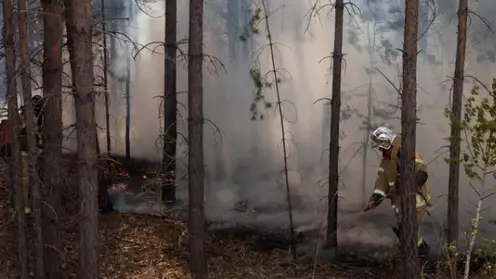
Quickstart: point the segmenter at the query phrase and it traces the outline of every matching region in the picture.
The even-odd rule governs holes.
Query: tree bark
[[[106,133],[106,154],[103,159],[103,166],[98,169],[99,192],[98,199],[99,209],[103,212],[107,212],[113,210],[107,190],[107,185],[111,185],[111,172],[109,159],[111,156],[112,147],[111,142],[110,119],[110,109],[108,83],[108,67],[109,61],[108,56],[107,31],[105,0],[101,0],[101,17],[102,21],[103,57],[104,99],[105,111]],[[101,153],[99,149],[98,132],[96,137],[97,145],[97,153],[98,157],[101,157]]]
[[[45,249],[45,270],[47,278],[63,278],[61,267],[62,260],[60,254],[61,246],[58,216],[62,212],[60,201],[60,193],[62,178],[62,108],[61,98],[62,86],[62,74],[63,70],[62,61],[63,12],[61,3],[57,0],[46,0],[42,1],[43,9],[44,40],[43,45],[44,50],[43,69],[43,80],[44,102],[43,117],[44,119],[42,132],[43,136],[43,162],[42,179],[45,186],[43,193],[44,198],[49,206],[42,207],[43,227],[44,242],[49,248]]]
[[[126,59],[126,76],[125,91],[126,105],[125,132],[125,155],[127,160],[130,160],[131,156],[130,139],[130,135],[131,113],[131,99],[130,94],[131,76],[130,71],[131,73],[131,60],[130,53]]]
[[[14,205],[16,214],[18,233],[17,232],[18,250],[18,258],[20,269],[20,278],[25,279],[29,278],[26,227],[26,217],[24,211],[25,204],[21,181],[21,158],[20,143],[19,139],[16,135],[20,135],[20,121],[18,112],[18,108],[16,86],[16,68],[15,45],[14,37],[15,35],[15,28],[13,18],[13,6],[11,0],[3,0],[2,5],[4,26],[3,31],[3,42],[5,50],[5,54],[6,60],[5,64],[6,72],[7,97],[8,107],[8,117],[10,124],[11,146],[11,158],[10,171],[11,183],[14,190]]]
[[[162,188],[162,200],[165,202],[174,202],[176,199],[175,191],[176,175],[176,153],[177,131],[177,93],[176,78],[177,34],[177,0],[168,0],[166,3],[165,43],[166,47],[164,87],[164,137],[163,160],[164,184]]]
[[[108,58],[107,33],[106,29],[107,29],[105,5],[105,0],[101,0],[101,14],[102,23],[103,55],[103,67],[104,89],[104,99],[105,109],[106,131],[106,137],[107,157],[111,156],[111,146],[110,125],[109,102],[108,77],[108,62],[109,64]]]
[[[468,6],[468,0],[459,0],[457,46],[455,67],[454,76],[454,83],[452,99],[452,111],[450,151],[448,202],[448,225],[447,242],[457,244],[458,240],[458,226],[459,184],[461,139],[460,136],[461,131],[462,103],[465,59],[467,32]]]
[[[296,260],[297,258],[295,243],[295,234],[293,220],[293,210],[292,205],[290,185],[288,173],[288,155],[286,138],[286,132],[284,122],[284,117],[279,87],[279,79],[276,66],[275,59],[272,35],[270,27],[269,14],[266,2],[269,1],[262,0],[263,14],[265,19],[268,43],[269,44],[270,58],[272,68],[271,71],[274,75],[274,81],[276,94],[277,104],[278,110],[280,123],[283,152],[284,174],[286,190],[286,194],[288,213],[290,245],[289,249],[293,260]]]
[[[238,57],[237,53],[238,51],[238,46],[241,40],[239,34],[240,26],[239,21],[240,23],[240,13],[239,6],[241,5],[240,0],[227,0],[227,16],[226,25],[228,41],[229,59],[229,66],[235,67]],[[248,28],[244,26],[240,28]]]
[[[111,203],[108,191],[108,187],[111,183],[110,170],[109,168],[110,166],[108,161],[109,157],[107,156],[102,156],[101,153],[100,146],[98,138],[97,127],[95,126],[94,132],[95,136],[96,150],[97,158],[99,158],[97,163],[99,163],[99,167],[97,167],[98,179],[98,207],[101,212],[108,212],[113,210],[113,207]],[[107,173],[103,170],[106,169]],[[104,161],[104,163],[101,162]]]
[[[188,155],[189,195],[189,215],[188,226],[191,258],[190,266],[194,279],[204,279],[208,278],[205,250],[205,229],[204,194],[204,173],[203,134],[203,78],[202,74],[203,66],[203,0],[190,0],[189,27],[188,73],[188,130],[189,150]]]
[[[81,198],[80,243],[80,251],[79,255],[80,271],[79,278],[86,279],[99,279],[99,270],[97,249],[98,233],[98,204],[97,200],[98,190],[98,181],[96,139],[95,101],[93,67],[92,38],[92,25],[91,0],[65,0],[67,32],[71,66],[72,77],[73,75],[76,118],[78,157],[79,161],[78,174],[78,181]]]
[[[400,170],[402,182],[400,180],[401,211],[401,231],[400,236],[403,265],[403,279],[416,279],[420,278],[420,274],[418,258],[418,230],[416,210],[416,194],[418,191],[418,187],[415,183],[415,174],[414,165],[416,138],[416,106],[417,84],[416,80],[417,54],[418,20],[418,0],[406,0],[405,13],[403,56],[403,82],[401,121],[401,143]]]
[[[45,279],[44,262],[44,249],[42,229],[41,200],[40,183],[38,173],[38,148],[36,132],[35,133],[36,125],[33,107],[31,88],[31,74],[27,16],[27,5],[26,0],[18,0],[18,24],[21,61],[21,76],[24,106],[23,112],[24,116],[24,123],[26,132],[26,136],[28,159],[29,187],[31,195],[32,207],[32,211],[34,215],[33,229],[35,234],[34,242],[35,254],[35,270],[36,278]]]
[[[339,132],[340,120],[341,98],[342,57],[343,35],[343,26],[344,4],[344,0],[336,0],[335,5],[336,16],[335,17],[335,28],[333,60],[332,69],[333,73],[332,82],[331,113],[330,135],[329,158],[329,180],[328,203],[327,231],[326,242],[326,247],[337,249],[338,203],[338,194],[339,176],[338,172],[339,152]]]

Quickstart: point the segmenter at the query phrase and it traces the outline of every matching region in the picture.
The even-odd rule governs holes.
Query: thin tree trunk
[[[240,7],[240,22],[242,23],[238,23],[238,27],[240,24],[243,29],[249,27],[250,21],[252,16],[251,11],[249,7],[250,5],[249,0],[241,0]],[[253,38],[252,36],[247,36],[249,37],[244,39],[246,40],[241,40],[241,50],[240,54],[242,59],[248,59],[252,48],[252,44]],[[239,37],[238,35],[238,39],[242,39]]]
[[[96,140],[95,100],[94,87],[92,41],[92,25],[91,0],[65,0],[67,34],[70,39],[68,44],[73,78],[76,115],[77,139],[79,164],[78,171],[78,181],[81,199],[80,242],[79,262],[80,266],[79,278],[86,279],[99,279],[99,271],[97,247],[98,235],[98,204],[97,200],[98,190],[98,181]]]
[[[176,41],[177,31],[177,0],[168,0],[166,3],[165,41],[166,45],[165,70],[164,103],[164,137],[163,160],[164,184],[162,190],[162,201],[174,202],[176,199],[175,191],[176,175],[176,153],[177,131],[177,104],[176,67],[177,45]]]
[[[103,167],[97,167],[98,179],[98,207],[101,212],[105,212],[112,211],[113,207],[111,203],[108,191],[107,186],[111,184],[109,164],[107,161],[108,157],[104,157],[105,161],[104,165],[108,172],[108,174],[106,174]],[[94,132],[95,136],[96,150],[97,158],[101,159],[101,153],[100,146],[98,138],[97,127],[95,126]],[[98,160],[99,164],[102,160]]]
[[[241,0],[227,0],[227,16],[226,25],[228,41],[229,57],[229,67],[236,67],[238,46],[241,40],[239,35],[240,25],[239,27],[240,15],[239,8]],[[248,26],[242,26],[242,28],[248,28]]]
[[[281,136],[283,149],[283,153],[284,171],[286,191],[286,195],[288,210],[289,233],[290,239],[290,245],[289,249],[293,260],[297,259],[295,243],[295,236],[293,220],[293,212],[290,187],[288,172],[288,155],[286,138],[286,132],[284,122],[283,105],[281,101],[279,86],[279,79],[275,62],[273,42],[272,35],[270,27],[269,18],[269,14],[266,3],[266,0],[262,0],[263,14],[265,19],[268,42],[269,46],[271,66],[272,66],[271,72],[274,74],[275,87],[277,100],[277,104],[279,116],[281,132]]]
[[[3,30],[3,42],[5,50],[6,63],[5,61],[6,73],[7,96],[8,108],[8,117],[10,124],[11,146],[11,158],[10,171],[11,183],[15,193],[15,208],[18,232],[17,234],[18,248],[18,258],[20,269],[20,278],[25,279],[29,278],[26,227],[26,217],[24,211],[25,204],[21,181],[21,155],[19,138],[16,136],[20,134],[20,121],[18,112],[18,108],[16,86],[16,68],[15,45],[14,37],[15,35],[15,30],[13,18],[13,6],[11,0],[4,0],[2,3],[4,27]]]
[[[23,93],[24,107],[24,123],[26,131],[26,135],[28,159],[29,187],[31,192],[32,206],[34,217],[33,227],[35,234],[34,242],[35,252],[35,270],[36,278],[45,279],[44,262],[44,249],[42,229],[41,200],[40,183],[38,173],[38,147],[35,129],[36,127],[34,112],[33,108],[31,88],[31,78],[30,59],[27,17],[27,5],[26,0],[18,0],[18,24],[21,60],[21,76]]]
[[[335,30],[333,59],[332,70],[333,71],[332,84],[331,113],[330,135],[329,158],[329,180],[328,203],[326,247],[330,248],[337,249],[337,228],[338,224],[337,220],[338,210],[338,191],[339,177],[338,172],[339,150],[339,131],[340,121],[341,99],[342,58],[343,29],[344,4],[343,0],[336,0],[335,5],[336,16],[335,17]]]
[[[105,106],[106,134],[107,156],[111,156],[111,145],[110,126],[109,103],[108,77],[108,55],[107,38],[106,31],[107,23],[106,25],[105,4],[105,0],[101,0],[101,12],[103,40],[103,65],[104,87],[104,100]]]
[[[471,231],[469,235],[469,239],[468,248],[466,252],[465,258],[464,275],[463,279],[469,279],[471,263],[472,255],[475,247],[477,236],[478,238],[480,224],[481,220],[481,213],[483,209],[482,207],[483,205],[484,196],[479,195],[479,198],[476,209],[476,214],[473,222],[472,223]],[[483,168],[481,173],[483,174],[481,182],[480,193],[485,193],[487,180],[486,181],[488,166],[486,163]]]
[[[60,255],[61,247],[59,224],[59,216],[61,212],[60,196],[62,168],[62,104],[61,100],[62,82],[62,74],[63,70],[62,61],[63,12],[61,3],[57,0],[42,1],[43,7],[44,40],[43,45],[44,50],[43,69],[43,88],[44,92],[43,127],[43,168],[42,175],[44,187],[44,198],[49,206],[42,207],[43,227],[44,242],[47,247],[45,250],[45,269],[47,278],[63,278],[61,267],[62,260]]]
[[[205,233],[204,190],[204,173],[203,134],[203,78],[202,73],[203,67],[203,11],[204,9],[202,0],[190,0],[189,27],[188,73],[188,112],[189,116],[188,129],[189,150],[188,154],[189,196],[189,215],[188,226],[191,258],[190,266],[194,279],[207,279],[208,275],[205,250]]]
[[[420,274],[418,258],[418,229],[416,211],[416,194],[418,191],[418,187],[415,183],[415,174],[414,165],[416,138],[416,105],[417,85],[416,81],[417,53],[418,21],[418,0],[406,0],[405,15],[403,55],[403,82],[401,121],[401,148],[400,167],[401,179],[400,183],[401,207],[401,232],[400,236],[402,257],[403,261],[402,278],[407,279],[416,279],[420,278]]]
[[[375,25],[376,27],[375,21],[372,25],[373,29],[371,33],[370,29],[371,29],[370,22],[367,26],[368,41],[369,53],[369,67],[367,72],[369,76],[368,88],[367,109],[363,150],[362,165],[362,205],[366,204],[367,194],[366,192],[367,188],[367,169],[368,153],[368,149],[370,142],[370,135],[372,122],[373,96],[373,74],[372,70],[374,66],[374,59],[376,40]]]
[[[130,52],[127,56],[126,65],[126,79],[125,88],[126,108],[125,129],[125,155],[127,160],[131,159],[130,148],[130,137],[131,107],[130,86],[130,81],[131,77],[130,73],[131,69],[131,61]]]
[[[131,49],[128,44],[127,51],[126,71],[125,90],[126,106],[125,129],[125,155],[127,160],[130,160],[131,156],[131,148],[130,146],[131,142],[130,138],[131,112],[131,98],[130,94],[131,87],[130,89],[131,79]],[[133,4],[128,7],[129,11],[129,19],[130,19],[128,23],[130,23],[134,17]],[[129,24],[128,27],[129,29]]]
[[[454,85],[452,97],[452,110],[451,133],[450,152],[448,202],[448,225],[447,242],[457,244],[458,238],[458,211],[459,197],[460,149],[461,142],[460,135],[460,123],[462,115],[462,99],[463,91],[464,71],[467,31],[468,5],[468,0],[459,0],[457,46],[455,67],[454,76]]]

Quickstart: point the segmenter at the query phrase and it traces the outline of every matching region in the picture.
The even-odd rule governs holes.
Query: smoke
[[[270,71],[268,50],[259,51],[267,44],[264,24],[259,25],[260,34],[241,39],[249,20],[248,7],[255,8],[249,1],[219,0],[205,2],[205,53],[221,61],[223,65],[205,59],[204,84],[204,116],[221,130],[220,135],[209,123],[205,124],[206,204],[208,219],[221,222],[254,223],[272,227],[282,227],[287,225],[285,188],[282,182],[283,155],[279,120],[273,110],[265,111],[265,120],[252,121],[250,109],[254,96],[249,70],[258,62],[263,72]],[[362,147],[363,139],[368,136],[364,126],[368,109],[367,101],[370,81],[373,106],[371,125],[387,124],[400,133],[400,111],[396,108],[398,96],[390,81],[400,87],[402,32],[403,7],[394,1],[389,4],[364,0],[357,4],[362,12],[345,16],[345,63],[343,79],[343,117],[341,132],[340,177],[340,242],[384,243],[384,238],[394,241],[389,228],[395,222],[386,202],[379,210],[354,218],[371,193],[380,158],[367,146]],[[276,64],[288,72],[281,85],[289,148],[290,181],[296,205],[295,221],[300,229],[320,227],[325,217],[327,188],[325,181],[327,176],[330,109],[321,98],[330,98],[330,71],[334,26],[333,14],[324,9],[316,16],[310,14],[311,2],[298,0],[271,0],[269,21],[276,46]],[[456,2],[436,1],[436,18],[429,24],[433,17],[428,5],[424,5],[422,27],[429,28],[422,40],[418,66],[418,115],[422,123],[417,126],[417,149],[429,166],[429,179],[434,205],[423,226],[431,242],[438,242],[446,215],[448,169],[445,160],[449,125],[443,114],[449,100],[456,45]],[[163,48],[150,45],[131,62],[131,156],[160,161],[160,99],[153,97],[163,95]],[[130,24],[116,24],[141,46],[164,40],[164,2],[155,2],[142,6],[151,16],[138,9],[129,7],[124,10],[132,14]],[[125,78],[127,50],[114,39],[112,70],[115,76],[111,91],[113,151],[124,154],[125,112],[124,83],[114,81]],[[487,83],[493,78],[494,65],[489,52],[495,41],[485,25],[472,15],[466,72]],[[466,176],[462,175],[460,185],[460,230],[465,231],[470,224],[476,199]],[[179,1],[178,40],[186,38],[188,33],[188,1]],[[186,136],[186,94],[179,94],[179,131]],[[178,92],[187,91],[187,64],[182,60],[178,65]],[[179,140],[178,176],[184,175],[186,170],[186,142]],[[489,16],[494,9],[489,0],[481,1],[470,6],[475,12]],[[238,202],[246,202],[247,208],[266,212],[255,214],[239,213],[231,210]],[[361,182],[363,152],[367,152],[365,185]],[[179,196],[184,198],[187,188],[186,181],[180,181]],[[103,109],[98,109],[100,127],[104,126]],[[269,100],[275,100],[273,89],[265,92]],[[469,91],[474,82],[467,78],[465,89]],[[485,214],[495,214],[494,208],[489,208]],[[496,232],[488,229],[487,233],[496,236]],[[105,143],[103,131],[99,140]],[[187,51],[187,45],[180,45],[183,50]],[[356,222],[354,229],[346,228]],[[488,199],[486,205],[495,202]]]

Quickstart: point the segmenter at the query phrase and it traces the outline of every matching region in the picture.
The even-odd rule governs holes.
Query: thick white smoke
[[[265,25],[259,25],[260,34],[254,36],[250,46],[241,41],[234,43],[237,55],[229,54],[229,46],[233,43],[226,22],[226,1],[207,1],[205,8],[205,53],[218,59],[225,65],[225,70],[205,59],[204,84],[205,117],[221,129],[222,137],[215,133],[210,124],[205,124],[205,144],[207,176],[206,196],[208,217],[215,220],[264,223],[274,226],[281,226],[288,222],[284,207],[286,200],[284,186],[279,182],[283,166],[279,117],[271,111],[263,121],[252,121],[249,108],[254,96],[249,71],[257,60],[264,72],[270,70],[269,52],[266,47],[258,57],[255,53],[266,45]],[[272,12],[269,19],[277,49],[275,54],[276,64],[290,73],[281,85],[282,98],[286,100],[285,111],[290,150],[291,186],[301,205],[296,214],[297,224],[317,227],[325,217],[325,202],[328,155],[329,108],[324,101],[315,103],[318,99],[330,97],[330,69],[332,48],[334,17],[324,9],[318,17],[309,16],[311,2],[298,0],[269,0]],[[449,78],[453,75],[456,35],[455,14],[441,14],[430,27],[418,65],[419,87],[418,95],[419,113],[422,123],[417,126],[417,149],[429,164],[430,178],[434,207],[426,221],[431,241],[436,241],[441,233],[439,229],[446,216],[447,168],[443,154],[450,128],[442,112],[449,101],[451,82]],[[343,109],[348,107],[363,115],[367,113],[369,78],[367,71],[372,71],[373,102],[376,106],[391,112],[398,96],[389,81],[399,86],[401,54],[386,61],[383,54],[402,48],[402,31],[378,31],[387,19],[367,19],[346,15],[345,20],[345,63],[343,79]],[[349,231],[344,228],[355,219],[353,211],[361,209],[363,200],[371,194],[379,158],[367,147],[358,151],[366,134],[360,127],[363,120],[355,113],[342,122],[340,207],[341,211],[342,241],[363,241],[373,235],[384,235],[383,229],[394,222],[385,222],[382,213],[392,217],[389,206],[385,204],[377,212],[361,217],[358,226]],[[131,64],[131,156],[160,161],[161,147],[157,142],[161,123],[159,112],[160,100],[153,97],[163,95],[163,48],[159,47],[153,54],[150,50],[156,45],[149,45]],[[136,10],[127,33],[140,45],[164,41],[164,3],[160,2],[145,5],[152,16]],[[114,150],[124,153],[125,110],[122,83],[113,86],[112,109],[112,131]],[[471,48],[467,52],[467,72],[485,82],[491,82],[494,64],[476,61],[480,53]],[[468,185],[468,180],[462,174],[460,200],[460,218],[463,231],[470,223],[472,206],[469,200],[474,201],[476,197]],[[229,211],[237,201],[247,201],[249,206],[262,207],[273,205],[280,208],[276,213],[250,217]],[[178,40],[186,38],[188,34],[188,1],[179,1]],[[113,71],[124,78],[127,50],[117,48],[117,55],[113,61]],[[186,94],[179,94],[180,132],[186,135]],[[181,61],[178,65],[178,91],[187,91],[187,64]],[[179,148],[178,174],[185,174],[186,144],[181,140]],[[368,151],[366,185],[362,185],[362,150]],[[398,109],[385,122],[400,132]],[[266,92],[268,99],[275,100],[274,89]],[[370,68],[372,62],[387,78]],[[386,12],[388,7],[377,5],[374,9]],[[368,50],[374,40],[374,57]],[[103,114],[99,114],[100,125],[104,127]],[[394,13],[386,13],[389,20],[394,20]],[[242,33],[244,26],[237,26],[238,35]],[[467,81],[465,89],[469,90],[472,84]],[[185,192],[186,183],[182,182],[180,186]],[[426,13],[426,20],[432,17],[432,13]],[[187,50],[186,43],[180,47]]]

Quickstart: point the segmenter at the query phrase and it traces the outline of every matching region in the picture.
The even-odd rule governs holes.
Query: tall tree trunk
[[[36,278],[45,279],[44,262],[44,248],[42,230],[41,201],[40,183],[38,173],[38,149],[37,136],[35,131],[36,125],[33,108],[31,88],[31,78],[30,59],[27,16],[27,5],[26,0],[18,0],[18,23],[21,60],[21,76],[23,93],[24,107],[23,111],[26,136],[28,159],[29,189],[31,192],[32,206],[34,217],[33,227],[35,234],[34,242],[35,252],[35,270]]]
[[[339,150],[339,132],[340,120],[341,98],[342,59],[343,31],[343,26],[344,4],[343,0],[336,0],[335,5],[336,16],[335,17],[335,30],[333,60],[332,69],[333,73],[332,80],[331,117],[330,132],[329,161],[329,180],[328,203],[327,229],[326,244],[329,248],[337,249],[337,239],[338,191],[339,177],[338,172]]]
[[[203,13],[204,9],[202,0],[190,0],[189,27],[188,73],[188,112],[189,116],[188,129],[189,150],[188,154],[189,198],[189,216],[188,225],[191,259],[190,265],[191,271],[195,279],[208,279],[205,249],[205,229],[204,194],[204,173],[203,134],[203,78],[202,74],[203,66]]]
[[[18,247],[18,259],[20,267],[20,278],[25,279],[29,278],[26,227],[26,217],[24,211],[25,204],[21,181],[21,158],[20,143],[18,135],[20,134],[20,121],[18,112],[18,108],[16,86],[16,68],[15,45],[14,37],[15,35],[15,28],[13,18],[13,6],[11,0],[3,0],[2,5],[4,26],[3,31],[3,42],[5,50],[5,54],[6,60],[5,64],[6,72],[7,97],[8,107],[8,117],[10,124],[11,146],[11,153],[10,176],[12,186],[15,192],[14,201],[18,231],[17,235]]]
[[[251,16],[250,5],[249,0],[241,0],[240,7],[240,22],[242,23],[238,23],[238,27],[240,24],[241,30],[245,28],[249,28],[249,26],[252,15]],[[248,59],[252,48],[253,37],[252,36],[248,36],[245,41],[241,40],[241,58],[244,59]],[[240,35],[237,39],[241,39]],[[243,33],[242,31],[240,32]]]
[[[274,74],[273,78],[275,85],[276,97],[280,123],[281,132],[281,136],[283,151],[284,174],[286,190],[286,194],[288,213],[290,244],[289,249],[293,260],[297,259],[295,244],[293,217],[291,194],[288,172],[288,155],[286,138],[286,132],[284,122],[284,116],[283,112],[279,86],[279,79],[276,66],[275,59],[272,34],[270,27],[269,17],[269,13],[267,8],[267,4],[268,0],[262,0],[263,16],[265,18],[265,22],[269,47],[270,55],[271,66],[272,66],[270,71]]]
[[[42,207],[43,227],[44,242],[46,246],[51,248],[45,249],[45,269],[47,278],[63,278],[61,267],[62,260],[60,254],[61,246],[58,216],[61,212],[60,193],[62,178],[62,104],[61,99],[63,66],[62,65],[62,48],[63,26],[62,4],[57,0],[46,0],[42,2],[43,8],[44,41],[43,78],[44,103],[43,116],[44,119],[42,132],[43,136],[43,164],[42,179],[45,186],[44,191],[44,198],[49,206]]]
[[[125,155],[127,160],[130,160],[131,156],[131,148],[130,146],[131,142],[130,138],[131,112],[131,98],[130,94],[131,94],[130,90],[131,90],[130,86],[131,82],[131,49],[129,45],[127,45],[127,52],[126,71],[125,90],[126,106],[125,129]],[[129,30],[129,25],[132,21],[134,17],[133,4],[128,7],[129,11],[129,17],[128,28]]]
[[[108,157],[105,156],[103,166],[97,168],[98,178],[98,207],[101,212],[105,212],[112,211],[113,207],[110,201],[108,190],[108,185],[112,184],[111,183],[110,172],[109,166],[110,167],[108,160],[107,162]],[[101,158],[101,152],[98,137],[97,127],[95,126],[94,132],[96,141],[95,139],[96,146],[95,146],[97,158]],[[107,170],[107,175],[104,170],[105,169]],[[100,159],[99,162],[103,162]]]
[[[111,145],[110,126],[109,101],[108,78],[108,53],[107,38],[106,31],[107,27],[105,9],[105,0],[101,0],[101,12],[103,39],[103,60],[104,94],[105,112],[106,128],[106,138],[107,152],[107,156],[111,156]]]
[[[227,16],[226,25],[228,41],[229,57],[229,66],[234,67],[238,57],[237,56],[238,46],[240,41],[239,30],[240,13],[239,8],[241,0],[227,0]],[[248,28],[248,26],[243,26],[243,28]]]
[[[175,191],[176,175],[176,153],[177,131],[177,104],[176,67],[177,45],[176,41],[177,31],[177,0],[168,0],[166,3],[165,41],[166,47],[165,67],[164,88],[164,137],[163,160],[164,184],[162,190],[162,201],[174,202],[176,199]]]
[[[401,179],[400,183],[401,207],[401,232],[400,236],[401,250],[403,262],[403,279],[416,279],[420,278],[417,241],[418,233],[418,229],[416,211],[416,194],[418,191],[418,187],[415,182],[415,174],[414,165],[416,138],[416,97],[417,94],[416,83],[418,22],[418,0],[406,0],[405,15],[403,55],[403,83],[401,119],[401,148],[400,167]]]
[[[69,39],[68,43],[71,65],[71,71],[73,76],[76,117],[77,139],[79,165],[78,170],[78,181],[81,198],[80,245],[79,261],[80,265],[79,279],[99,279],[99,272],[97,247],[98,233],[98,207],[97,198],[98,190],[96,136],[95,104],[92,43],[92,25],[91,0],[65,0],[67,35]]]
[[[462,98],[463,92],[464,70],[466,46],[467,32],[468,4],[468,0],[459,0],[457,46],[455,67],[454,76],[454,85],[452,97],[452,112],[451,131],[450,154],[448,194],[448,229],[447,238],[448,242],[457,244],[458,238],[458,215],[459,197],[460,147],[461,141],[460,134],[462,111]]]
[[[365,131],[363,148],[362,167],[362,205],[366,204],[367,200],[367,195],[366,191],[367,187],[367,170],[368,154],[370,141],[370,137],[372,121],[373,99],[373,72],[376,41],[376,24],[375,22],[371,24],[369,22],[367,25],[367,29],[369,53],[369,67],[367,73],[369,78],[368,85],[367,108],[367,113],[365,127]]]
[[[130,85],[131,73],[130,75],[131,67],[131,62],[130,51],[129,51],[126,59],[126,78],[125,89],[126,107],[125,130],[125,155],[127,160],[131,159],[130,148],[130,135],[131,113],[131,108]]]

